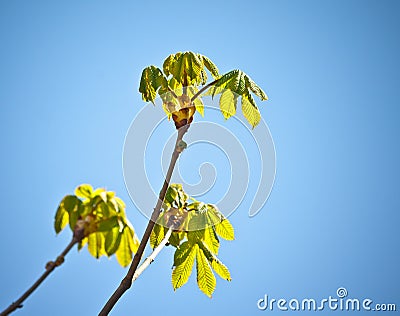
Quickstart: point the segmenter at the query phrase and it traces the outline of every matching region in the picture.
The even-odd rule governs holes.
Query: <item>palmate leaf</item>
[[[196,86],[200,84],[204,85],[207,81],[207,74],[205,70],[207,69],[215,80],[219,77],[218,69],[216,66],[209,58],[203,55],[197,53],[189,52],[178,52],[178,53],[169,55],[165,60],[163,64],[163,71],[166,77],[172,75],[175,80],[179,83],[185,86],[189,86],[191,85]]]
[[[160,69],[152,65],[143,70],[140,82],[139,91],[142,95],[142,99],[147,102],[152,102],[153,104],[156,97],[157,90],[161,87],[166,87],[168,84],[166,79]]]
[[[82,184],[75,189],[75,195],[68,195],[63,198],[58,207],[55,216],[54,227],[57,234],[68,224],[75,235],[75,228],[83,228],[83,237],[78,243],[78,250],[83,248],[87,243],[89,253],[96,258],[98,258],[104,255],[110,256],[118,252],[117,260],[125,266],[129,263],[132,257],[132,253],[136,252],[139,245],[139,241],[132,226],[126,216],[125,211],[125,204],[121,199],[116,196],[115,192],[107,191],[103,188],[98,188],[94,191],[91,185],[87,184]],[[79,225],[76,224],[79,220]]]
[[[211,297],[215,289],[216,285],[216,280],[208,261],[203,251],[198,247],[196,247],[196,260],[197,280],[198,286],[201,291],[208,296]]]
[[[261,119],[260,113],[255,101],[251,93],[253,93],[263,101],[268,99],[268,98],[264,91],[246,74],[240,70],[233,70],[220,77],[213,87],[211,87],[205,95],[210,95],[213,97],[218,94],[221,94],[220,101],[220,109],[226,120],[236,112],[237,99],[240,95],[242,99],[242,110],[245,117],[253,128],[258,125]],[[231,91],[231,94],[227,91]]]
[[[174,257],[174,269],[172,273],[172,283],[174,290],[175,290],[185,284],[188,280],[191,274],[197,249],[198,248],[197,244],[193,245],[189,244],[189,242],[183,242],[175,252]]]

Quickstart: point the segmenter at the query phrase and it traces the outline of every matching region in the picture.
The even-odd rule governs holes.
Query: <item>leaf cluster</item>
[[[89,253],[97,259],[103,255],[108,256],[115,254],[120,265],[125,267],[132,261],[132,254],[136,252],[139,245],[139,241],[132,226],[126,216],[125,211],[125,203],[111,191],[107,191],[103,188],[98,188],[94,191],[91,185],[87,184],[82,184],[75,189],[74,195],[68,195],[63,198],[59,205],[55,215],[54,227],[57,234],[69,224],[70,229],[74,232],[78,228],[83,228],[83,237],[78,243],[79,250],[87,244]]]
[[[213,271],[219,275],[223,279],[230,281],[231,277],[228,269],[217,257],[220,246],[220,238],[230,240],[234,240],[234,230],[231,224],[219,211],[215,205],[202,203],[188,196],[183,190],[181,184],[172,184],[168,189],[164,202],[163,210],[151,234],[150,239],[151,247],[155,248],[163,239],[168,229],[172,227],[174,230],[169,239],[169,243],[176,248],[174,256],[174,268],[172,274],[172,283],[174,290],[184,285],[188,280],[192,272],[196,260],[196,266],[197,282],[198,286],[203,293],[210,297],[215,289],[216,285],[216,279]]]
[[[154,103],[158,93],[163,102],[163,108],[169,118],[172,117],[177,128],[192,122],[193,116],[196,109],[203,117],[204,113],[204,106],[201,96],[210,95],[214,96],[220,94],[219,105],[225,120],[236,114],[238,99],[241,98],[241,106],[243,114],[249,123],[253,128],[258,125],[261,119],[260,112],[254,99],[253,94],[262,100],[267,100],[268,98],[264,91],[246,74],[242,71],[237,69],[220,76],[217,66],[207,57],[198,53],[188,52],[177,52],[179,53],[169,55],[165,60],[161,69],[153,65],[147,67],[143,70],[140,82],[139,91],[142,95],[143,100]],[[212,75],[213,81],[207,85],[208,77],[208,73]],[[205,92],[198,95],[200,86],[204,86]]]

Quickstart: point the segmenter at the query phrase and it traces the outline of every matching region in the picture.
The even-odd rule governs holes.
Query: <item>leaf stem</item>
[[[125,292],[131,287],[133,278],[141,259],[146,246],[150,237],[151,232],[158,218],[170,181],[176,162],[181,152],[178,145],[187,131],[190,125],[185,125],[179,129],[177,137],[174,151],[173,151],[169,166],[164,182],[163,186],[160,192],[158,200],[147,226],[137,251],[133,259],[126,275],[123,279],[120,284],[111,296],[100,312],[98,316],[105,316],[109,314],[112,309]]]
[[[192,102],[198,97],[207,89],[211,87],[211,86],[216,84],[219,80],[220,79],[217,79],[213,81],[203,87],[191,98],[191,102]]]
[[[83,236],[83,230],[76,229],[73,237],[70,242],[62,252],[56,259],[55,261],[49,261],[46,265],[46,270],[30,288],[24,293],[16,301],[11,304],[4,310],[0,314],[0,316],[5,316],[10,314],[16,310],[23,307],[22,303],[36,290],[39,286],[51,273],[55,268],[61,265],[64,261],[65,257],[75,244],[81,240]]]

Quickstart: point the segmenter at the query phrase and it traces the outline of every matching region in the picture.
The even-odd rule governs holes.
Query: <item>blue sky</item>
[[[174,293],[170,282],[172,249],[165,250],[116,306],[113,315],[152,314],[175,315],[180,312],[196,315],[210,314],[251,315],[259,314],[255,302],[266,294],[278,298],[322,298],[335,295],[337,287],[346,287],[351,298],[372,298],[377,303],[396,303],[399,310],[399,201],[398,197],[399,159],[399,106],[400,4],[395,1],[230,1],[175,2],[147,1],[139,4],[132,1],[15,1],[0,2],[0,107],[2,123],[0,127],[2,212],[0,279],[0,306],[4,307],[17,297],[42,273],[45,263],[56,256],[72,237],[68,230],[56,237],[53,227],[53,218],[58,201],[81,183],[89,183],[116,191],[127,203],[127,214],[141,237],[147,221],[129,199],[122,172],[122,151],[125,135],[132,120],[144,105],[137,90],[142,68],[152,64],[161,65],[164,58],[173,52],[191,50],[209,56],[223,72],[236,68],[244,69],[267,93],[271,100],[260,105],[262,116],[268,124],[276,146],[277,170],[275,185],[266,206],[256,217],[249,219],[246,211],[234,213],[230,219],[236,229],[236,241],[222,244],[221,258],[230,268],[233,280],[229,283],[219,279],[214,297],[210,300],[197,289],[194,277],[182,288]],[[95,315],[126,273],[113,258],[96,261],[85,250],[79,253],[74,249],[61,267],[25,303],[19,315]],[[183,162],[181,172],[190,172],[191,165]]]

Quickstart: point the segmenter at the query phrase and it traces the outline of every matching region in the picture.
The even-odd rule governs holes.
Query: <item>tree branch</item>
[[[172,228],[169,228],[163,239],[159,245],[154,249],[150,256],[146,258],[146,259],[139,267],[134,274],[133,278],[132,279],[132,284],[155,259],[159,253],[165,246],[167,244],[170,237],[172,233]]]
[[[18,299],[3,311],[0,314],[0,316],[4,316],[8,315],[13,312],[17,309],[23,307],[22,303],[36,290],[39,286],[51,273],[55,268],[61,265],[64,261],[65,257],[75,244],[79,242],[83,237],[83,229],[75,229],[73,237],[69,244],[66,247],[61,254],[57,257],[55,261],[49,261],[46,265],[46,270],[32,286]]]
[[[151,232],[158,218],[166,192],[168,188],[173,171],[177,160],[182,150],[181,150],[179,145],[188,129],[190,125],[185,125],[178,130],[178,133],[174,151],[173,151],[168,170],[164,182],[163,186],[160,192],[158,200],[147,226],[137,251],[126,275],[100,312],[98,316],[105,316],[109,314],[112,309],[125,292],[131,287],[133,278],[136,270],[139,264],[146,246],[150,237]]]

